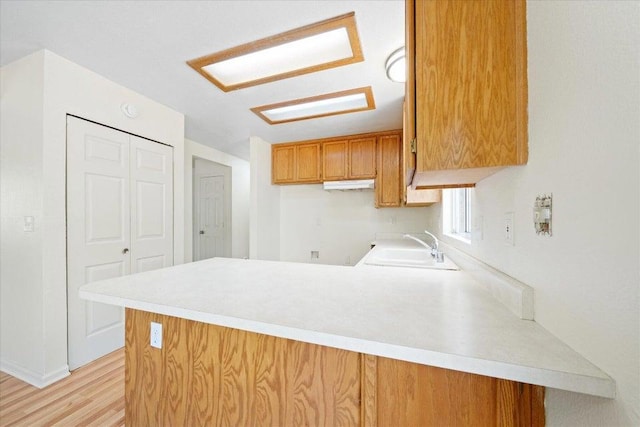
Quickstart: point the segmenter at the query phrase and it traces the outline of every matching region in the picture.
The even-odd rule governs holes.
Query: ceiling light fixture
[[[188,61],[187,64],[225,92],[304,74],[363,61],[364,59],[357,32],[355,20],[355,12],[346,14],[276,35]]]
[[[385,67],[387,76],[391,81],[404,83],[406,80],[406,63],[405,48],[404,46],[392,52],[385,63]]]
[[[252,108],[250,109],[269,124],[277,124],[308,119],[375,109],[375,104],[372,91],[370,86],[361,88],[332,93],[306,98],[294,100]]]

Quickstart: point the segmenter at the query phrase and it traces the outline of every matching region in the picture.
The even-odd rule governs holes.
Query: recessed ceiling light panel
[[[354,12],[347,14],[226,50],[186,62],[202,75],[224,91],[229,91],[317,71],[363,61],[363,56],[357,33]]]
[[[293,100],[250,109],[269,124],[277,124],[308,119],[375,109],[375,105],[372,92],[371,87],[366,87],[316,96],[308,98]]]

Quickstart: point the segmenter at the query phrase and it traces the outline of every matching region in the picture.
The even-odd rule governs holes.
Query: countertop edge
[[[437,367],[554,388],[608,398],[616,398],[616,383],[608,376],[598,377],[511,364],[496,361],[444,353],[423,349],[414,348],[296,328],[180,308],[107,295],[80,289],[79,294],[80,298],[96,302],[114,305],[226,327],[319,345]]]

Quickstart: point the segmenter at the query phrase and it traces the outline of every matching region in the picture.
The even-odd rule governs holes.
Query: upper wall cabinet
[[[325,180],[340,180],[347,179],[349,166],[348,145],[348,140],[336,140],[323,143],[322,160],[322,164],[323,176]]]
[[[371,179],[376,177],[376,137],[372,136],[359,138],[351,139],[327,140],[322,143],[322,154],[323,176],[323,181],[362,179]]]
[[[278,184],[311,183],[317,183],[321,182],[321,146],[320,142],[310,142],[312,143],[292,144],[278,144],[272,146],[272,184]]]
[[[411,136],[415,133],[415,172],[412,183],[412,188],[441,188],[461,186],[472,186],[478,181],[508,165],[519,165],[527,163],[527,87],[526,6],[524,0],[499,0],[465,1],[453,0],[421,1],[407,0],[407,46],[409,70],[407,85],[407,144],[411,142]],[[411,161],[406,161],[406,167],[411,168]]]
[[[403,171],[402,130],[380,132],[336,137],[318,140],[310,140],[294,143],[272,144],[272,184],[308,184],[340,180],[375,179],[375,207],[426,206],[440,201],[440,190],[424,190],[406,189]]]
[[[376,137],[373,136],[349,140],[349,179],[368,179],[376,177]]]

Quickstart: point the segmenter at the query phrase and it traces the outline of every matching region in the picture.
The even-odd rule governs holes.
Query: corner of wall
[[[280,187],[271,184],[271,144],[254,135],[250,140],[250,221],[250,258],[254,259],[275,260],[280,260]]]
[[[42,254],[43,241],[46,237],[46,214],[43,210],[43,151],[44,51],[39,51],[0,68],[0,199],[1,234],[0,245],[0,341],[1,370],[27,374],[29,378],[39,379],[45,374],[44,355],[44,340],[45,336],[43,315],[44,301]],[[24,219],[32,216],[34,227],[32,232],[23,231]]]

